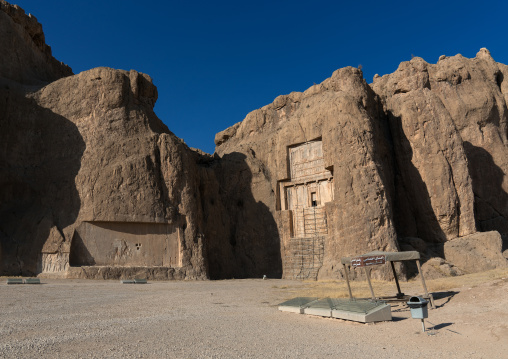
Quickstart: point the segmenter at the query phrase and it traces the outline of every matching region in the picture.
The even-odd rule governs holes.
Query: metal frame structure
[[[395,297],[378,297],[381,299],[391,301],[407,301],[412,296],[408,296],[401,292],[397,274],[395,270],[394,262],[399,262],[411,260],[415,260],[417,265],[425,295],[422,297],[429,300],[432,308],[435,308],[432,294],[428,293],[427,287],[425,281],[421,267],[420,258],[420,253],[416,251],[393,252],[373,251],[357,257],[344,257],[340,259],[343,266],[347,283],[350,299],[353,299],[349,278],[347,265],[365,268],[364,269],[373,300],[377,299],[374,293],[370,278],[371,266],[382,264],[389,262],[391,266],[397,288],[397,293]]]

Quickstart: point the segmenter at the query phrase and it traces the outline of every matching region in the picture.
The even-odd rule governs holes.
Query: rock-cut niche
[[[283,217],[287,222],[282,227],[284,237],[288,239],[285,251],[284,270],[284,278],[316,278],[319,270],[323,263],[325,237],[329,234],[325,203],[333,201],[334,196],[333,189],[333,168],[325,168],[322,143],[321,138],[304,143],[288,147],[287,158],[289,169],[289,178],[279,181],[280,199],[280,209],[287,214]]]
[[[106,266],[148,266],[181,267],[180,230],[172,224],[156,223],[101,222],[95,221],[91,222],[83,222],[76,230],[73,237],[70,256],[70,266],[89,266],[93,265]]]

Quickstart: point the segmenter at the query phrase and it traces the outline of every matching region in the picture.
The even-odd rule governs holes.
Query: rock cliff
[[[0,67],[0,78],[3,83],[11,83],[14,87],[19,83],[26,85],[41,85],[72,74],[72,70],[66,65],[58,61],[52,56],[51,49],[45,42],[45,37],[42,30],[42,26],[33,15],[26,15],[23,9],[16,5],[12,5],[3,0],[0,0],[0,32],[2,35],[0,38],[0,49],[2,49],[2,64]]]
[[[7,54],[0,63],[0,257],[0,275],[52,275],[86,278],[122,278],[140,276],[158,279],[194,279],[243,277],[268,275],[274,277],[282,275],[280,248],[275,221],[266,207],[249,195],[253,176],[248,170],[245,157],[233,155],[221,159],[189,148],[169,131],[152,110],[158,93],[149,76],[137,72],[98,68],[73,75],[69,67],[56,61],[45,43],[41,25],[17,6],[1,1],[1,52]],[[237,175],[232,177],[223,174],[232,167]]]
[[[0,71],[5,81],[0,91],[0,182],[0,205],[1,273],[31,275],[39,273],[58,273],[81,277],[117,277],[123,275],[116,268],[122,265],[138,268],[129,273],[162,278],[207,278],[207,273],[202,230],[202,214],[196,204],[199,171],[196,164],[200,156],[172,134],[152,111],[158,92],[149,76],[137,72],[98,68],[74,76],[68,67],[51,58],[49,47],[45,45],[41,27],[32,16],[26,16],[20,8],[1,2],[0,14],[6,35],[0,38],[14,40],[0,42],[3,55]],[[19,63],[12,62],[11,55],[26,60]]]
[[[421,250],[424,261],[437,256],[451,261],[464,273],[472,268],[464,251],[451,251],[445,249],[459,247],[459,238],[469,238],[468,243],[482,237],[472,235],[479,231],[499,231],[505,240],[502,247],[489,246],[497,266],[506,266],[500,251],[506,250],[508,240],[507,219],[508,197],[507,161],[508,155],[507,128],[506,65],[495,63],[487,49],[481,49],[474,59],[467,59],[460,55],[449,57],[442,56],[437,64],[429,64],[419,57],[401,64],[395,73],[375,78],[371,85],[365,84],[360,70],[351,68],[337,70],[330,79],[303,92],[279,97],[271,104],[249,114],[245,120],[216,135],[216,152],[220,155],[242,152],[247,158],[256,157],[260,163],[251,164],[251,173],[271,174],[264,180],[253,181],[252,194],[268,206],[278,224],[285,277],[336,277],[339,257],[360,254],[373,249],[392,250]],[[293,169],[311,171],[317,163],[311,152],[307,152],[303,162],[292,156],[294,148],[318,141],[322,147],[323,171],[329,169],[328,180],[333,181],[333,194],[328,196],[316,191],[317,203],[313,202],[314,188],[325,177],[311,176],[294,181],[290,178]],[[306,218],[307,213],[316,212],[320,206],[324,207],[325,229],[320,232],[300,230],[301,223],[317,226]],[[412,245],[411,237],[429,244],[422,248]],[[475,270],[492,268],[492,264],[480,265]],[[309,269],[317,266],[319,271]]]
[[[429,64],[419,57],[401,64],[395,73],[374,79],[372,87],[383,99],[394,136],[400,180],[397,193],[404,193],[411,199],[412,207],[400,213],[399,235],[406,236],[419,236],[428,241],[443,241],[474,233],[477,229],[483,231],[496,230],[507,235],[508,181],[504,175],[508,169],[507,161],[508,157],[506,87],[503,73],[506,69],[506,65],[495,63],[487,49],[482,49],[474,59],[467,59],[460,55],[449,57],[442,56],[437,64]]]
[[[331,78],[303,92],[278,97],[273,103],[249,114],[244,121],[216,135],[217,153],[222,156],[240,152],[248,159],[249,171],[255,175],[251,187],[254,198],[265,204],[277,222],[281,244],[285,275],[304,278],[314,278],[318,273],[324,277],[335,276],[340,268],[340,256],[352,255],[378,249],[397,251],[397,240],[390,195],[393,191],[393,181],[387,124],[378,98],[363,79],[361,71],[354,68],[345,68],[336,71]]]
[[[336,278],[344,275],[339,258],[377,250],[418,250],[426,262],[423,269],[436,276],[446,272],[452,275],[506,266],[508,227],[508,118],[508,66],[495,62],[485,48],[473,59],[442,56],[435,65],[418,58],[402,63],[395,73],[376,78],[369,86],[359,69],[349,67],[335,71],[329,79],[305,91],[277,97],[273,103],[251,113],[242,121],[215,136],[216,152],[213,156],[189,148],[164,125],[153,111],[158,91],[147,74],[100,67],[74,75],[69,67],[54,59],[38,21],[18,7],[0,0],[0,81],[0,275],[54,275],[85,278],[123,278],[141,276],[156,279],[191,279],[247,277]],[[384,267],[374,273],[379,278],[391,277]]]

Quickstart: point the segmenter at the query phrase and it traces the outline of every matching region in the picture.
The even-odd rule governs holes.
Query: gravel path
[[[411,319],[409,310],[404,306],[392,307],[393,321],[373,324],[365,324],[277,311],[277,304],[294,296],[279,287],[296,283],[285,280],[242,280],[187,282],[154,282],[144,285],[127,285],[114,281],[68,280],[43,280],[41,285],[12,285],[0,284],[0,358],[338,358],[370,357],[381,358],[508,358],[508,282],[500,280],[470,289],[438,294],[437,309],[429,311],[427,328],[436,327],[422,334],[420,321]]]

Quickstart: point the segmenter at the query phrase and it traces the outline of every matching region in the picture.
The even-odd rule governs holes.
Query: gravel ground
[[[41,285],[6,285],[3,278],[0,287],[0,358],[338,358],[370,357],[381,358],[508,358],[508,280],[498,280],[475,287],[436,294],[438,308],[430,311],[426,323],[428,331],[423,334],[420,321],[411,318],[409,310],[403,305],[392,306],[393,321],[368,324],[277,311],[277,304],[294,296],[282,287],[297,283],[285,280],[241,280],[186,282],[151,282],[145,285],[128,285],[113,281],[71,280],[55,280],[43,279]]]

